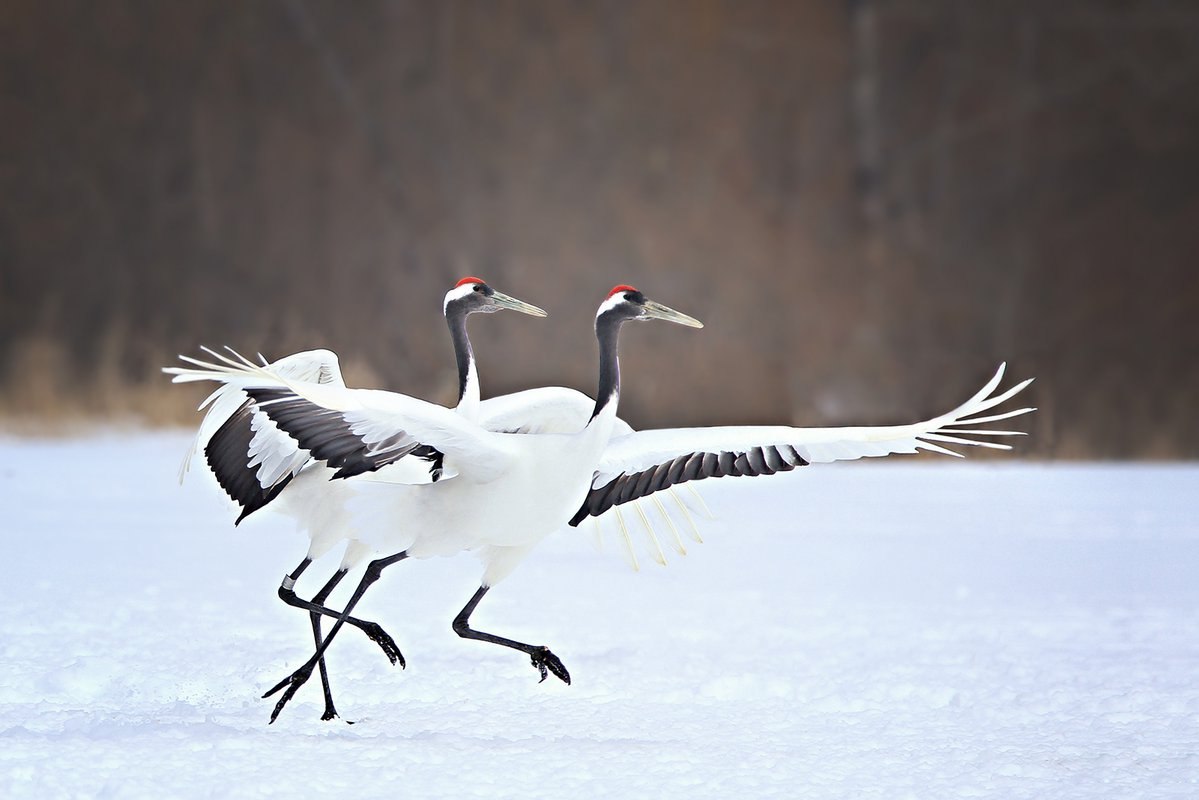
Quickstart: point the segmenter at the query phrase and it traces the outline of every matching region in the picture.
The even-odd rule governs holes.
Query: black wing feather
[[[234,524],[239,523],[250,514],[270,503],[292,479],[293,475],[289,473],[273,486],[263,487],[258,480],[257,469],[249,466],[249,447],[255,433],[252,427],[254,405],[253,401],[246,401],[217,430],[204,448],[206,460],[218,483],[231,499],[243,509]]]
[[[412,454],[430,462],[435,478],[440,476],[443,454],[435,448],[415,442],[407,434],[399,433],[382,442],[369,444],[353,431],[341,412],[325,408],[300,397],[290,390],[273,388],[251,388],[246,392],[271,419],[317,459],[336,469],[333,478],[347,478],[379,469]]]
[[[793,470],[796,466],[807,466],[808,462],[791,447],[767,445],[736,453],[725,451],[718,453],[699,452],[682,455],[635,473],[623,473],[605,484],[591,489],[569,524],[574,527],[589,516],[599,516],[614,506],[622,504],[687,481],[728,476],[732,477],[766,475]]]

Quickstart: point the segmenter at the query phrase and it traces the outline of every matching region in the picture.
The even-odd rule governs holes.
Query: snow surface
[[[278,580],[301,559],[307,541],[266,513],[235,529],[215,486],[193,475],[181,489],[174,479],[187,434],[115,434],[57,442],[0,439],[4,614],[0,621],[0,797],[416,797],[1191,798],[1199,794],[1199,467],[962,463],[932,456],[814,467],[767,479],[706,481],[700,487],[719,519],[701,524],[705,541],[664,569],[643,558],[642,572],[633,573],[611,545],[599,555],[584,531],[556,535],[488,596],[473,619],[479,628],[551,646],[570,669],[575,684],[541,683],[524,657],[500,647],[457,639],[448,623],[477,585],[478,564],[470,557],[403,563],[388,571],[359,607],[360,616],[381,622],[401,643],[409,669],[392,668],[372,643],[348,628],[330,651],[333,688],[344,721],[322,722],[319,683],[314,677],[272,727],[266,724],[273,703],[258,696],[311,653],[307,618],[276,599]],[[297,588],[308,596],[337,565],[335,555],[313,567]]]

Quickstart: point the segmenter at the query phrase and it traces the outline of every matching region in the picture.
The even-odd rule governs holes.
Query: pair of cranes
[[[181,356],[191,366],[166,368],[176,382],[216,381],[222,384],[199,408],[209,407],[191,452],[201,448],[220,485],[243,509],[238,521],[267,504],[297,519],[310,535],[310,550],[279,587],[281,599],[310,613],[315,651],[303,665],[263,695],[282,693],[272,713],[271,722],[318,668],[325,699],[324,720],[336,717],[323,655],[344,624],[361,629],[395,663],[404,664],[399,648],[378,624],[352,617],[353,608],[386,567],[403,560],[475,551],[485,564],[480,586],[452,622],[461,637],[493,643],[525,653],[544,681],[550,673],[569,684],[570,674],[553,651],[471,628],[469,619],[482,598],[550,532],[630,503],[659,502],[655,494],[703,478],[767,475],[810,464],[927,450],[958,456],[945,444],[1010,449],[1008,445],[982,438],[1022,433],[973,427],[1029,413],[1031,408],[986,414],[1027,387],[1029,379],[995,395],[1004,367],[972,398],[948,413],[912,425],[808,429],[779,426],[742,426],[634,431],[616,415],[620,395],[619,336],[623,323],[656,319],[699,328],[700,321],[651,300],[631,285],[614,286],[596,311],[595,330],[600,349],[596,399],[560,386],[534,389],[483,401],[465,319],[471,314],[509,309],[541,317],[545,311],[498,292],[477,278],[463,278],[445,297],[444,311],[454,346],[459,378],[459,403],[452,409],[387,391],[346,388],[333,352],[313,351],[258,365],[230,350],[231,357],[208,350],[213,362]],[[314,559],[345,540],[346,552],[336,574],[307,602],[296,595],[293,585]],[[340,613],[323,606],[326,598],[351,569],[372,556],[362,578]],[[321,617],[335,620],[322,637]]]

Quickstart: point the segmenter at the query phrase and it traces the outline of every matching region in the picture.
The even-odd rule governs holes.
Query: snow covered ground
[[[388,572],[358,609],[393,633],[408,659],[408,670],[393,667],[359,632],[347,629],[329,653],[338,710],[358,724],[320,722],[319,682],[311,680],[273,726],[261,693],[310,654],[307,619],[275,598],[278,580],[301,558],[306,542],[267,513],[234,529],[214,486],[200,480],[174,482],[185,434],[115,434],[60,442],[0,439],[0,483],[4,553],[0,563],[0,797],[413,797],[1192,798],[1199,787],[1199,466],[1027,465],[1010,460],[967,464],[931,456],[808,468],[768,479],[708,481],[698,486],[719,519],[701,524],[705,541],[663,569],[644,558],[641,572],[631,572],[612,544],[598,554],[585,531],[558,534],[487,598],[474,619],[479,628],[551,646],[569,667],[575,684],[543,683],[520,654],[455,637],[448,623],[476,586],[479,571],[472,557],[403,563]],[[335,557],[314,567],[297,588],[309,595],[335,565]]]

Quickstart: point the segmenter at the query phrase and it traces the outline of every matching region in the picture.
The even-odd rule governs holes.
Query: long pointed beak
[[[490,298],[493,304],[501,308],[512,310],[538,317],[546,317],[547,313],[540,308],[499,292],[496,290]]]
[[[646,300],[644,306],[646,313],[645,318],[659,319],[695,328],[704,328],[703,323],[696,319],[654,301]]]

